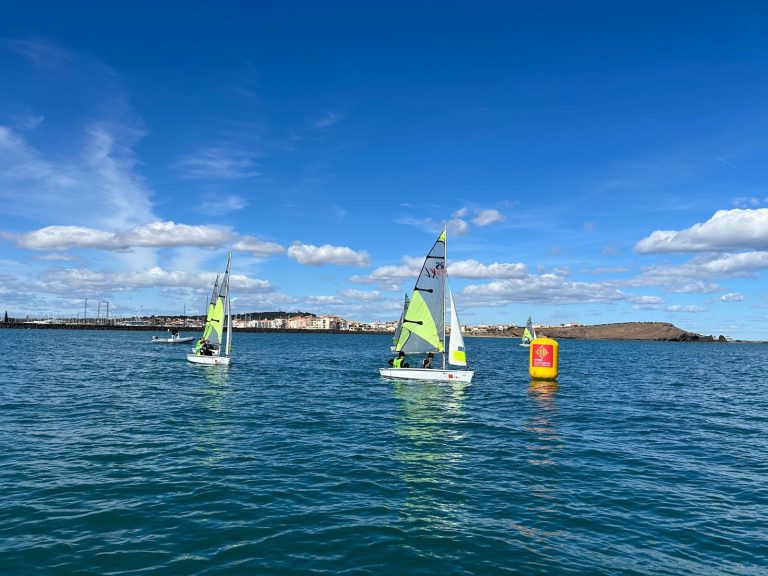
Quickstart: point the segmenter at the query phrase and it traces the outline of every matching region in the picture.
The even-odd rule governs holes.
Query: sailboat
[[[390,349],[393,351],[395,351],[398,340],[399,340],[402,329],[403,320],[405,316],[406,311],[410,302],[407,292],[404,297],[404,303],[402,312],[399,320],[397,324]]]
[[[454,369],[446,368],[445,337],[446,288],[450,305],[450,335],[447,362],[454,366],[467,366],[464,344],[453,296],[447,284],[446,249],[446,232],[445,228],[426,257],[400,324],[400,333],[395,345],[395,352],[409,354],[440,354],[442,358],[442,368],[398,367],[380,368],[380,375],[387,377],[406,379],[471,382],[474,371],[467,369]]]
[[[208,306],[207,314],[202,336],[196,344],[194,352],[187,355],[187,360],[193,363],[211,365],[228,365],[230,361],[231,339],[232,334],[231,307],[229,293],[229,286],[231,259],[231,252],[228,258],[225,272],[220,284],[217,276]],[[226,330],[226,340],[222,337]],[[205,345],[201,345],[204,341]]]
[[[531,341],[537,338],[535,330],[533,326],[531,317],[529,317],[521,338],[520,346],[526,347],[530,347]]]

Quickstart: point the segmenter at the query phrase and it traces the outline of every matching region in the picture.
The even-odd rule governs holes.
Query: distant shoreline
[[[139,325],[88,324],[65,324],[61,323],[43,324],[37,324],[18,322],[12,322],[4,323],[0,322],[0,328],[17,329],[41,329],[64,330],[88,330],[113,331],[166,332],[174,328],[180,333],[202,333],[202,326],[183,328],[185,327],[158,325],[159,326]],[[253,328],[234,328],[235,333],[312,333],[369,335],[392,335],[392,332],[380,331],[355,331],[331,329],[323,329]]]
[[[733,342],[746,343],[767,343],[763,341],[749,341],[702,335],[685,331],[669,323],[655,322],[631,322],[623,323],[592,325],[540,327],[537,336],[556,339],[657,341],[721,343]],[[201,327],[182,328],[171,326],[148,326],[144,325],[132,326],[105,324],[37,324],[18,322],[0,323],[0,328],[15,329],[89,330],[111,330],[153,332],[165,332],[175,327],[179,332],[196,333],[202,331]],[[248,333],[348,334],[355,335],[392,335],[390,331],[355,331],[331,329],[297,329],[235,328],[235,332]],[[472,329],[465,331],[464,337],[507,338],[516,339],[522,336],[523,327],[514,327],[503,331],[488,329],[482,332]]]

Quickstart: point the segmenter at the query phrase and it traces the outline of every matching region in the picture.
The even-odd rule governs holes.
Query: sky
[[[768,341],[768,5],[761,2],[311,2],[223,1],[113,2],[5,0],[0,25],[0,311],[15,317],[82,316],[87,298],[89,317],[109,306],[110,317],[202,313],[216,274],[222,272],[231,250],[233,312],[304,311],[362,321],[395,321],[405,293],[411,291],[423,259],[445,225],[448,231],[448,274],[462,324],[542,324],[662,321],[700,334]]]

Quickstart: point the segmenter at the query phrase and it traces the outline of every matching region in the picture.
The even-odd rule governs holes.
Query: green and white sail
[[[216,322],[214,320],[216,317],[216,305],[219,293],[219,275],[217,275],[207,310],[206,321],[203,330],[203,337],[211,344],[217,344],[220,342],[219,335],[215,329]]]
[[[203,336],[213,348],[219,348],[223,342],[223,334],[228,308],[229,283],[231,255],[229,256],[226,270],[220,284],[217,276],[208,310],[206,321],[203,332]]]
[[[449,346],[448,363],[453,365],[462,366],[466,366],[467,364],[464,342],[458,317],[452,293],[449,289],[450,310],[451,318],[450,339]]]
[[[532,320],[529,316],[526,326],[523,331],[522,337],[521,339],[523,344],[530,344],[530,342],[536,338],[536,334],[532,324]]]
[[[392,345],[394,349],[398,343],[402,329],[403,320],[408,307],[410,302],[410,300],[407,293],[404,296],[404,303],[402,312],[397,324],[393,338]]]
[[[433,352],[443,353],[445,289],[446,268],[445,263],[445,243],[446,235],[444,230],[426,257],[403,318],[400,334],[395,346],[395,351],[410,354]]]

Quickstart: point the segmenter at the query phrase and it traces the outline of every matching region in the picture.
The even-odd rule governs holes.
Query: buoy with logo
[[[532,379],[539,380],[555,380],[558,376],[559,346],[558,342],[549,338],[542,337],[534,339],[530,344],[529,355],[529,372]]]

